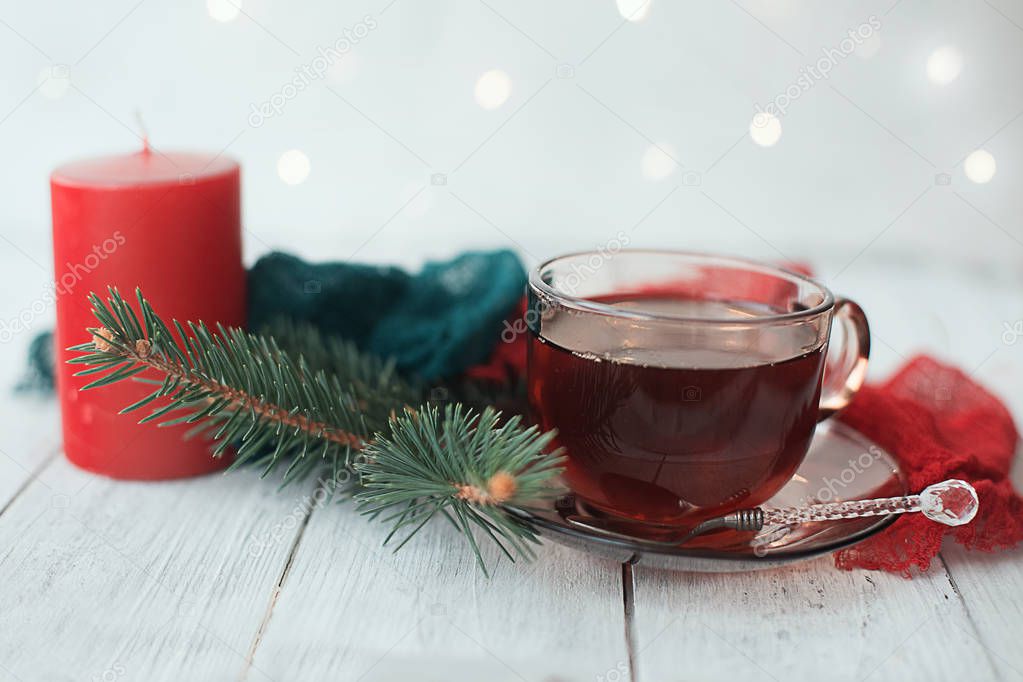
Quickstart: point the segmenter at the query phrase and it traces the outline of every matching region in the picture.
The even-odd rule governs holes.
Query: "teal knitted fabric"
[[[248,326],[255,330],[281,316],[313,324],[326,333],[354,341],[363,351],[394,358],[400,371],[429,380],[456,376],[472,365],[487,361],[499,337],[502,320],[512,311],[524,294],[527,274],[514,252],[502,250],[491,252],[467,252],[449,261],[428,263],[418,274],[410,274],[400,269],[338,262],[313,264],[284,253],[272,253],[260,259],[249,272]]]
[[[449,261],[429,263],[416,275],[398,268],[336,262],[314,264],[276,251],[261,258],[248,273],[248,329],[256,330],[282,317],[313,324],[326,334],[353,340],[363,351],[394,358],[401,372],[427,380],[455,377],[471,366],[487,361],[499,337],[502,320],[511,312],[524,294],[527,274],[514,252],[502,250],[491,252],[467,252]],[[21,388],[53,388],[52,335],[45,331],[31,343],[28,377]]]

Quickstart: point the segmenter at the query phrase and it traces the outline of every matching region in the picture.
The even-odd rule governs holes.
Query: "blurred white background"
[[[570,250],[598,247],[622,231],[637,246],[723,251],[773,260],[804,259],[835,289],[856,296],[858,283],[903,272],[890,294],[907,306],[935,291],[932,278],[955,275],[1017,283],[1023,270],[1023,192],[1023,4],[1017,0],[891,0],[868,2],[601,0],[372,0],[293,2],[274,0],[103,0],[88,2],[0,2],[0,118],[1,248],[11,252],[6,284],[11,315],[39,294],[24,278],[50,276],[48,175],[56,165],[75,158],[140,149],[139,111],[156,148],[222,151],[242,162],[247,262],[276,247],[312,258],[417,263],[468,248],[514,247],[529,262]],[[955,342],[956,311],[919,333],[921,344],[939,350]],[[985,316],[993,344],[1014,313],[1004,305]],[[915,282],[910,273],[922,268],[932,274]]]

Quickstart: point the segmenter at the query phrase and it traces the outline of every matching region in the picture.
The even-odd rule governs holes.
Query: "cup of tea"
[[[529,274],[528,397],[534,419],[545,430],[554,429],[567,457],[565,479],[579,499],[598,512],[650,523],[682,526],[764,502],[789,481],[805,457],[817,424],[845,407],[864,381],[870,344],[867,320],[857,303],[834,296],[826,287],[800,274],[745,259],[683,252],[625,250],[566,255],[543,263]]]

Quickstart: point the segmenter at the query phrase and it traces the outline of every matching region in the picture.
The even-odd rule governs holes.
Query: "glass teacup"
[[[566,482],[581,499],[596,510],[655,524],[685,525],[766,501],[791,478],[807,452],[816,424],[844,407],[864,381],[869,350],[869,327],[861,308],[850,300],[837,298],[824,286],[800,274],[742,259],[680,252],[624,250],[614,254],[595,252],[563,256],[544,263],[530,273],[529,403],[535,420],[545,429],[558,429],[557,442],[567,453]],[[829,349],[833,319],[838,321],[843,338]]]

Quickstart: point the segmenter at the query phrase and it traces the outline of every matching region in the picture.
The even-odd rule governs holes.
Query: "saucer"
[[[765,529],[757,533],[724,530],[697,537],[677,547],[629,533],[629,525],[597,514],[569,493],[541,507],[514,511],[541,530],[542,536],[558,543],[619,562],[680,571],[707,572],[734,572],[763,569],[812,558],[850,546],[879,532],[894,522],[896,515],[814,522]],[[835,502],[907,495],[909,491],[905,476],[894,458],[861,433],[839,422],[829,421],[818,426],[806,458],[791,480],[761,507],[789,507],[824,502]],[[612,528],[612,533],[600,532]]]

